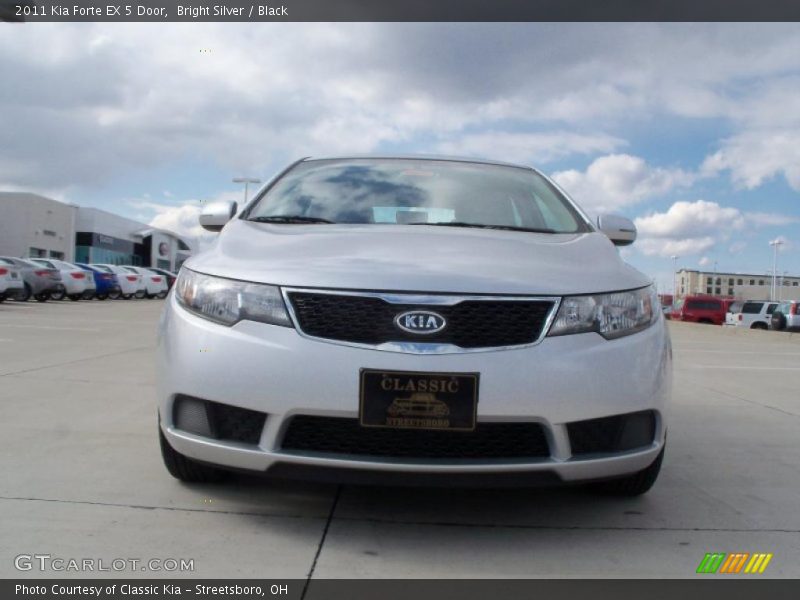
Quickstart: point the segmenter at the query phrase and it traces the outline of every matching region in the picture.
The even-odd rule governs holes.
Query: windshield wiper
[[[334,222],[323,218],[298,215],[272,215],[268,216],[258,216],[247,219],[255,222],[268,223],[295,224],[334,224]]]
[[[450,227],[479,228],[499,230],[505,230],[540,233],[549,233],[554,234],[558,232],[548,228],[532,228],[502,225],[495,225],[475,223],[451,221],[453,222],[417,222],[409,223],[409,225],[449,226]]]

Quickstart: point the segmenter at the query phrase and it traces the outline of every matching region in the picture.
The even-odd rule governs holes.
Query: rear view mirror
[[[632,244],[635,240],[637,236],[636,228],[633,222],[629,219],[625,217],[616,215],[602,215],[597,218],[597,226],[616,246],[626,246]]]
[[[204,206],[199,217],[199,222],[202,227],[208,231],[219,232],[224,226],[238,211],[238,206],[236,202],[228,201],[221,201],[208,204]]]

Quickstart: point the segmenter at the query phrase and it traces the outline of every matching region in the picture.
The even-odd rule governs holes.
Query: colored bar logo
[[[706,553],[703,559],[697,568],[696,573],[701,574],[737,574],[741,573],[750,574],[763,574],[774,554],[770,553]]]

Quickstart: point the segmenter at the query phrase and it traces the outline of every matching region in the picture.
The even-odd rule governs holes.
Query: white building
[[[675,290],[675,298],[679,299],[688,295],[709,295],[746,300],[800,300],[800,277],[779,274],[776,278],[776,286],[775,297],[771,299],[772,291],[772,274],[757,274],[710,272],[694,270],[682,269],[676,273]]]
[[[69,262],[121,264],[161,268],[176,272],[192,252],[188,243],[178,235],[104,210],[67,204],[34,194],[6,192],[0,192],[0,255],[20,257],[45,257],[58,258]]]
[[[39,195],[28,193],[0,192],[0,255],[19,257],[49,257],[69,261],[74,261],[75,241],[75,223],[78,207],[74,205],[55,201]]]

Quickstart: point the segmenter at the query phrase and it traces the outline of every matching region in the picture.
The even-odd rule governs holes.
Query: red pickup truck
[[[727,310],[734,301],[733,299],[725,299],[709,296],[698,295],[696,296],[687,296],[675,304],[671,316],[671,320],[722,325],[725,321]]]

